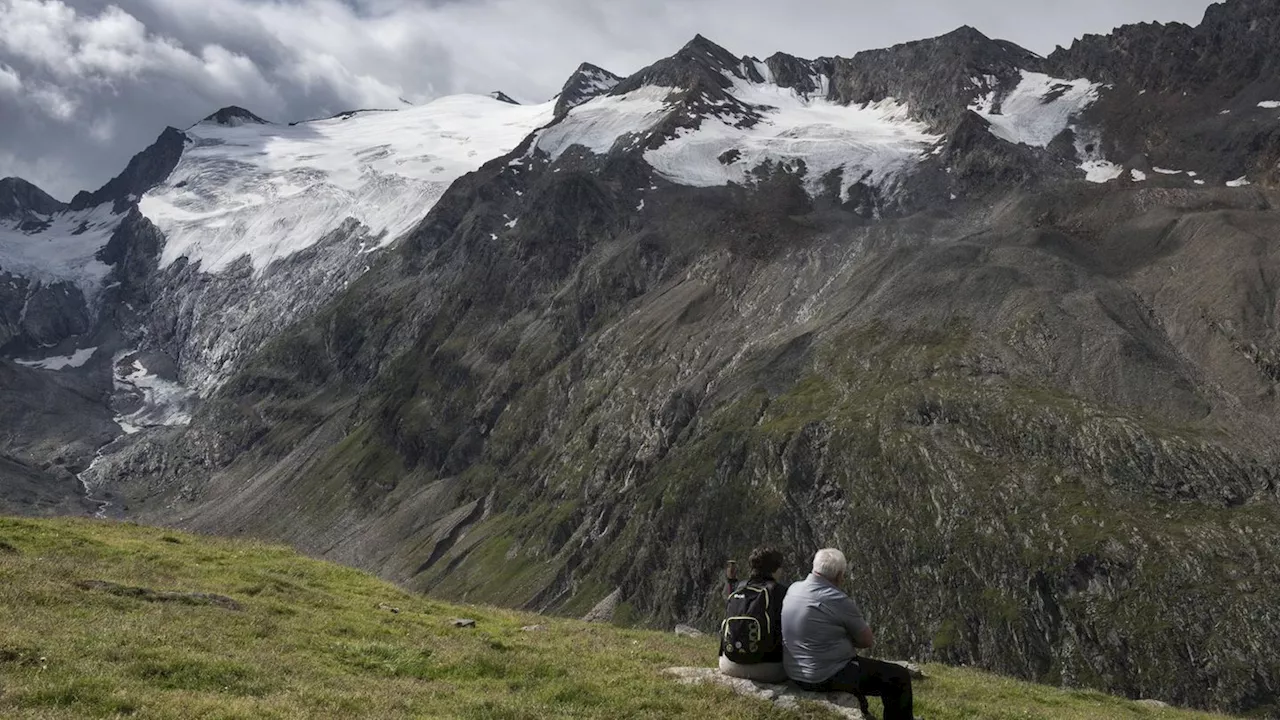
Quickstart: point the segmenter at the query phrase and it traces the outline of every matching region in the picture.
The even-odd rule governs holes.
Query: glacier
[[[480,95],[456,95],[413,108],[349,113],[328,119],[294,124],[238,123],[230,126],[206,121],[185,131],[190,143],[169,179],[141,197],[139,208],[167,237],[160,263],[163,268],[184,257],[208,274],[219,272],[246,255],[256,271],[311,246],[352,217],[364,225],[379,247],[386,245],[418,224],[456,179],[515,148],[530,133],[553,118],[554,104],[516,105]]]

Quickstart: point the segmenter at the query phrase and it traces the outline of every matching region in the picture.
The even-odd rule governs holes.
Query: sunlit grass
[[[740,698],[718,687],[683,687],[660,675],[665,667],[711,664],[715,641],[536,616],[486,607],[460,607],[415,596],[361,572],[305,558],[286,548],[247,542],[197,537],[160,529],[84,520],[31,521],[0,518],[0,717],[7,718],[607,718],[724,718],[829,717],[815,707],[788,714],[765,702]],[[919,712],[932,720],[955,718],[1206,718],[1210,715],[1147,708],[1100,694],[1036,686],[960,669],[929,667],[932,678],[919,686]],[[164,591],[215,593],[233,598],[243,609],[147,600],[77,587],[87,579]],[[453,618],[475,618],[476,628],[454,628]]]

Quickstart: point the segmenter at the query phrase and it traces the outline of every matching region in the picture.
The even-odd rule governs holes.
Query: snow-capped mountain
[[[148,310],[135,318],[150,335],[139,340],[178,363],[182,381],[195,392],[207,392],[235,372],[240,361],[269,336],[333,295],[367,268],[370,253],[386,246],[422,219],[454,180],[512,149],[535,128],[551,120],[555,105],[522,106],[484,96],[455,96],[405,110],[349,112],[330,119],[282,125],[270,123],[241,108],[224,108],[183,132],[169,130],[156,145],[137,156],[128,171],[96,194],[82,194],[69,207],[53,201],[31,185],[6,184],[5,218],[0,221],[0,268],[11,275],[10,286],[31,287],[31,303],[16,297],[4,307],[17,313],[3,338],[26,363],[42,363],[47,353],[72,352],[74,347],[40,351],[80,335],[80,345],[102,344],[90,336],[108,289],[143,287]],[[131,277],[116,277],[102,254],[131,213],[138,213],[117,242],[128,247],[139,223],[154,227],[164,237],[157,257],[141,258],[148,267]],[[287,260],[326,242],[325,248],[294,264]],[[138,348],[115,348],[116,361]],[[189,414],[159,412],[155,416],[185,419]],[[125,361],[121,377],[135,371]],[[54,310],[33,312],[49,304]]]
[[[181,160],[165,181],[142,196],[139,208],[167,237],[160,261],[162,269],[182,258],[215,275],[246,255],[255,272],[312,246],[351,218],[365,227],[368,249],[386,246],[420,221],[455,179],[510,151],[533,130],[552,119],[553,105],[523,106],[483,96],[453,96],[407,110],[350,112],[331,119],[283,125],[216,115],[184,131],[189,141]]]
[[[709,620],[706,579],[756,539],[725,513],[747,514],[798,561],[813,545],[840,542],[879,583],[865,588],[868,606],[886,615],[895,653],[976,664],[1020,675],[1230,709],[1263,709],[1280,681],[1275,623],[1280,431],[1276,188],[1280,186],[1280,88],[1272,49],[1280,42],[1280,7],[1272,0],[1234,0],[1212,7],[1201,27],[1141,25],[1083,39],[1045,58],[971,29],[849,57],[739,56],[701,36],[626,78],[584,63],[547,103],[522,107],[500,93],[280,125],[230,107],[185,130],[168,129],[107,186],[64,205],[19,180],[0,181],[0,353],[0,398],[25,410],[0,419],[0,484],[37,498],[19,509],[82,507],[69,488],[77,476],[105,514],[279,539],[447,596],[575,613],[611,596],[645,622]]]

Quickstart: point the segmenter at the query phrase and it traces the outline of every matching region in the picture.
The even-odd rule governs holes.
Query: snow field
[[[740,118],[727,108],[725,115],[702,118],[697,129],[682,129],[660,147],[645,152],[645,160],[667,180],[688,186],[705,187],[747,182],[751,171],[768,161],[798,169],[803,162],[807,188],[813,195],[823,190],[823,179],[831,170],[843,170],[842,195],[857,181],[879,186],[890,184],[900,173],[914,167],[942,137],[929,134],[925,125],[910,118],[906,106],[891,99],[864,106],[843,106],[827,101],[822,90],[809,98],[769,83],[759,84],[735,78],[731,94],[760,113],[763,118],[751,127],[739,127]],[[575,145],[597,154],[607,153],[623,138],[642,138],[674,110],[666,99],[677,90],[653,85],[622,96],[597,98],[575,108],[562,122],[541,132],[535,146],[555,159]]]
[[[16,222],[0,221],[0,270],[44,282],[69,281],[79,286],[91,308],[111,267],[96,259],[96,254],[109,240],[123,219],[123,215],[115,215],[108,204],[82,211],[67,211],[50,216],[47,228],[30,234],[16,227]]]
[[[677,136],[645,155],[646,160],[667,179],[680,184],[703,187],[747,182],[751,171],[768,161],[797,169],[803,162],[806,188],[812,196],[824,190],[824,178],[832,171],[842,171],[841,196],[846,198],[850,187],[861,181],[876,187],[889,187],[898,176],[916,166],[942,137],[930,134],[926,125],[910,118],[907,106],[891,98],[861,106],[845,106],[825,100],[827,93],[821,89],[808,98],[780,86],[738,80],[731,92],[737,99],[757,109],[764,118],[749,129],[736,126],[736,117],[705,118],[697,130],[681,130]]]
[[[1044,74],[1022,71],[1022,80],[1000,103],[999,112],[996,111],[997,92],[993,90],[977,100],[970,108],[989,122],[994,135],[1009,142],[1044,148],[1055,138],[1070,126],[1078,115],[1097,100],[1101,85],[1085,79],[1069,80],[1058,79]]]
[[[33,368],[55,371],[63,370],[69,368],[79,368],[86,364],[97,351],[97,347],[79,349],[69,356],[59,356],[40,359],[25,360],[19,359],[14,361],[20,365]]]
[[[186,131],[193,141],[169,179],[140,199],[140,210],[165,233],[167,240],[160,263],[166,267],[181,257],[200,262],[203,272],[216,273],[247,254],[256,270],[313,245],[351,217],[364,224],[383,246],[409,230],[427,214],[453,181],[514,148],[526,135],[553,118],[553,103],[522,107],[477,94],[446,97],[419,107],[393,111],[371,111],[294,125],[248,124],[230,127],[204,122]]]
[[[604,154],[610,151],[618,140],[625,136],[642,134],[650,130],[665,117],[670,110],[667,99],[676,89],[657,86],[647,86],[625,95],[597,97],[573,108],[564,120],[540,132],[534,147],[546,153],[554,160],[572,147],[580,146],[595,154]]]

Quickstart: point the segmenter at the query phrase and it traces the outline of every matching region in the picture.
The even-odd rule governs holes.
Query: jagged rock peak
[[[965,25],[947,33],[936,37],[903,43],[889,48],[859,52],[855,57],[870,56],[889,56],[910,53],[935,59],[942,63],[947,63],[946,67],[928,68],[932,71],[977,69],[986,64],[1001,64],[1012,63],[1023,67],[1040,65],[1044,60],[1040,55],[1009,41],[992,38],[971,26]],[[966,68],[956,68],[956,63],[965,64]]]
[[[81,210],[108,202],[114,202],[119,210],[167,178],[179,161],[188,139],[186,134],[172,127],[167,127],[152,145],[133,157],[122,173],[93,193],[83,191],[77,194],[70,203],[70,210]]]
[[[18,217],[31,213],[46,215],[65,209],[65,205],[52,197],[30,182],[18,177],[7,177],[0,180],[0,218]]]
[[[489,96],[498,101],[515,105],[520,105],[520,103],[501,91],[494,91],[488,94]]]
[[[749,75],[742,60],[724,48],[699,34],[674,54],[647,67],[624,80],[612,91],[616,94],[627,93],[645,86],[658,86],[676,88],[686,91],[689,97],[698,97],[710,103],[732,101],[725,92],[733,83],[733,77],[747,79]]]
[[[556,111],[560,114],[595,97],[608,93],[622,81],[621,77],[596,65],[583,62],[565,83],[558,97]]]
[[[221,109],[202,120],[201,123],[209,123],[233,127],[248,124],[270,124],[265,120],[243,108],[236,106],[229,106]]]
[[[1227,20],[1253,20],[1258,19],[1280,17],[1280,3],[1276,0],[1227,0],[1209,5],[1205,12],[1204,22],[1210,24]]]
[[[954,30],[939,36],[938,40],[944,40],[974,42],[988,42],[992,39],[973,26],[967,25],[962,25]]]
[[[677,52],[677,57],[681,56],[698,62],[707,63],[723,71],[731,71],[737,74],[742,74],[738,70],[741,64],[741,59],[726,49],[702,35],[698,34]]]
[[[1206,90],[1217,95],[1230,96],[1257,80],[1271,85],[1280,69],[1280,58],[1273,50],[1280,42],[1280,0],[1229,0],[1209,6],[1201,23],[1196,28],[1180,23],[1141,23],[1122,26],[1107,35],[1086,35],[1074,41],[1069,48],[1058,48],[1048,58],[1056,73],[1088,77],[1101,81],[1159,92],[1179,93]]]
[[[891,97],[907,104],[915,117],[926,121],[943,135],[958,126],[975,97],[974,78],[994,78],[996,86],[1015,83],[1023,71],[1041,72],[1045,64],[1044,58],[1011,42],[990,38],[968,25],[941,36],[900,44],[889,48],[863,51],[850,58],[830,58],[832,81],[831,98],[844,104],[859,104],[878,101]]]
[[[768,57],[764,62],[771,74],[773,82],[782,87],[791,89],[806,95],[820,89],[819,85],[820,73],[824,71],[817,62],[797,57],[786,53],[778,52]]]
[[[704,52],[714,55],[732,56],[724,47],[712,41],[708,38],[700,33],[698,33],[687,43],[682,47],[681,51]]]

